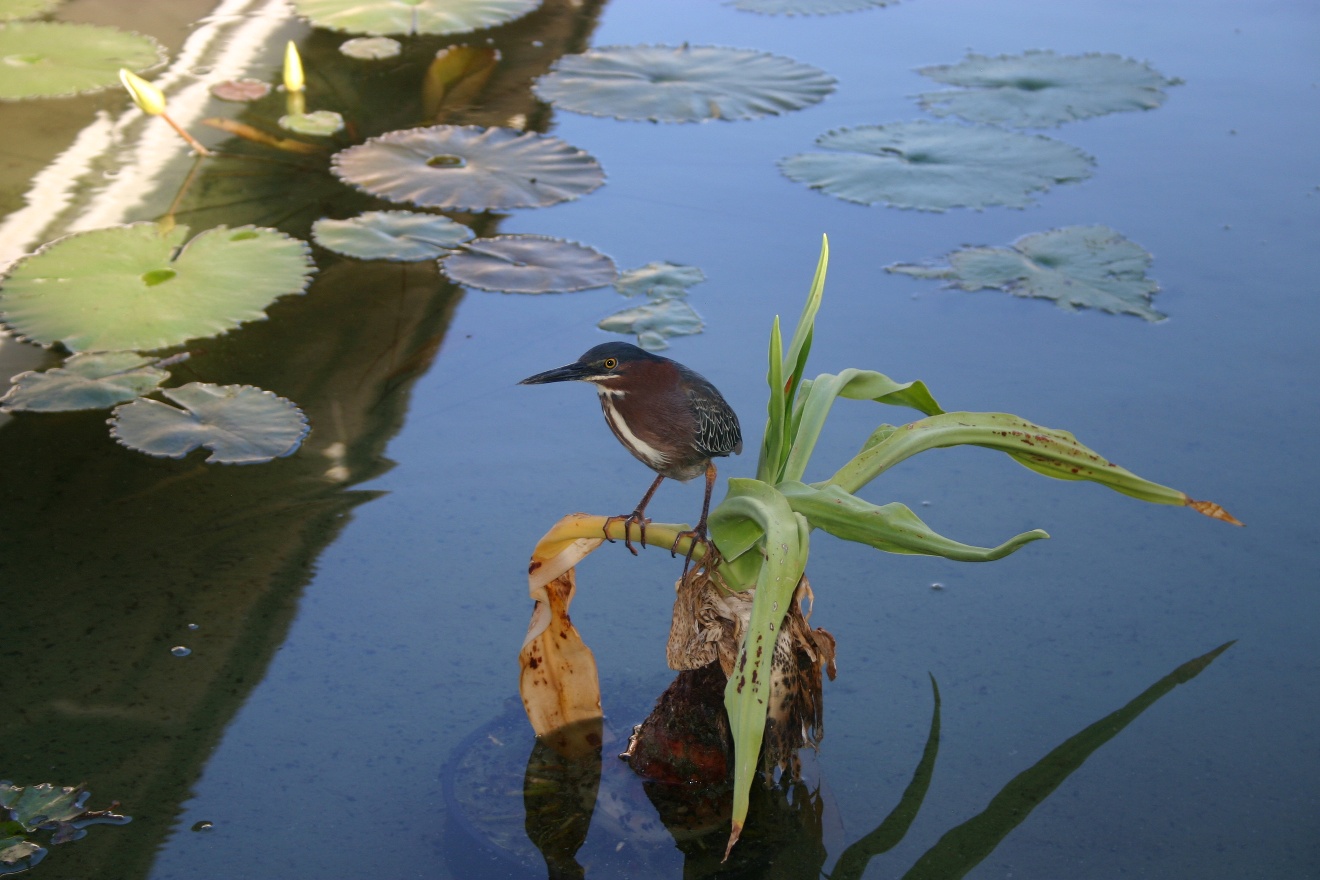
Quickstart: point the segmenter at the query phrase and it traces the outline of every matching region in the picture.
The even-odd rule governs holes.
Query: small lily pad
[[[0,21],[9,21],[34,18],[52,10],[59,4],[60,0],[0,0]]]
[[[645,294],[654,299],[667,299],[685,296],[688,288],[705,281],[705,276],[700,268],[664,262],[654,262],[638,268],[622,272],[614,283],[615,289],[621,294],[629,297]]]
[[[206,462],[232,464],[260,463],[293,454],[309,431],[306,418],[298,407],[291,402],[268,391],[250,386],[222,386],[206,383],[191,383],[177,388],[164,389],[161,393],[180,407],[175,407],[153,400],[142,398],[116,408],[109,422],[112,436],[124,446],[156,457],[181,458],[200,447],[211,450]]]
[[[463,33],[495,26],[521,17],[540,5],[540,0],[292,0],[296,11],[317,26],[337,31],[371,35],[418,34],[437,35]]]
[[[662,350],[668,347],[668,338],[674,336],[699,334],[705,326],[700,317],[684,299],[665,298],[628,308],[602,319],[598,325],[600,329],[617,333],[636,335],[640,347],[652,351]]]
[[[25,372],[13,377],[11,389],[0,399],[0,411],[40,411],[44,412],[104,409],[150,393],[169,377],[169,373],[154,366],[157,360],[128,351],[72,355],[61,367],[42,372]]]
[[[85,807],[90,794],[83,786],[62,787],[47,783],[25,786],[19,786],[7,781],[0,781],[0,806],[3,810],[0,821],[0,874],[21,873],[39,863],[47,853],[46,848],[28,839],[38,832],[51,832],[50,844],[57,845],[77,840],[86,835],[86,827],[97,824],[127,824],[131,818],[108,810],[92,811]]]
[[[892,5],[899,0],[733,0],[728,4],[739,10],[772,15],[825,15],[851,12]]]
[[[737,120],[780,114],[816,104],[835,89],[835,78],[814,67],[764,52],[711,46],[683,46],[678,47],[641,45],[604,47],[558,59],[551,71],[534,82],[534,91],[539,98],[567,111],[628,120],[647,120],[663,122],[690,122],[714,119]]]
[[[441,270],[454,282],[484,290],[517,293],[569,292],[611,285],[617,276],[616,266],[608,256],[582,244],[536,235],[504,235],[474,240],[464,250],[440,260]]]
[[[93,25],[50,22],[13,22],[0,26],[0,101],[67,96],[96,91],[119,85],[119,69],[124,68],[138,72],[157,66],[166,58],[163,47],[150,37],[113,28]]]
[[[367,260],[387,260],[403,262],[438,259],[474,237],[472,230],[444,216],[403,211],[367,212],[347,220],[321,219],[312,226],[312,238],[323,247],[351,257]]]
[[[344,56],[360,60],[381,60],[401,55],[402,47],[399,41],[386,37],[358,37],[347,40],[339,46],[339,50]]]
[[[281,128],[301,134],[315,136],[327,136],[332,135],[344,129],[345,125],[342,115],[334,111],[320,110],[309,113],[290,114],[281,117],[278,122]]]
[[[920,121],[834,130],[817,139],[816,145],[826,152],[801,153],[781,160],[778,167],[789,178],[842,199],[864,204],[885,203],[894,207],[941,211],[954,207],[980,208],[997,205],[1025,208],[1034,194],[1058,183],[1073,182],[1090,177],[1094,161],[1079,149],[1049,138],[986,127]]]
[[[923,108],[937,116],[954,115],[973,122],[1024,128],[1053,127],[1065,122],[1117,112],[1155,109],[1167,98],[1164,89],[1181,81],[1168,79],[1144,63],[1112,54],[1061,56],[1051,51],[1034,51],[1014,56],[988,57],[971,53],[962,63],[919,68],[920,73],[937,81],[963,89],[923,93],[918,98]]]
[[[269,94],[271,87],[266,81],[248,78],[229,80],[215,84],[209,89],[212,95],[221,100],[233,102],[249,102],[258,100]]]
[[[166,231],[155,223],[139,223],[68,235],[16,262],[0,286],[0,318],[20,335],[45,346],[59,341],[72,351],[152,350],[176,345],[189,339],[222,334],[244,322],[265,319],[265,308],[279,296],[303,292],[314,269],[306,243],[275,230],[252,227],[212,227],[187,242],[188,228],[180,225]]]
[[[555,137],[505,128],[442,125],[387,133],[340,152],[332,158],[332,171],[346,182],[364,191],[388,200],[447,210],[494,210],[544,206],[578,198],[601,186],[605,176],[598,162],[588,154]]]
[[[1160,286],[1145,275],[1152,261],[1150,253],[1107,226],[1073,226],[1025,236],[1009,247],[970,247],[951,253],[946,267],[898,264],[887,267],[887,271],[923,278],[945,280],[949,286],[968,291],[996,288],[1017,296],[1051,299],[1064,309],[1091,308],[1113,314],[1120,313],[1136,315],[1150,321],[1164,320],[1165,316],[1151,308],[1151,299]]]

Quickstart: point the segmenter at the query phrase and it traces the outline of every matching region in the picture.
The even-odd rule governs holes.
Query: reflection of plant
[[[84,786],[60,787],[47,783],[20,787],[8,781],[0,781],[0,807],[3,811],[4,821],[0,822],[0,875],[24,872],[42,860],[46,854],[46,848],[32,841],[37,831],[51,831],[50,844],[61,844],[79,839],[86,834],[85,827],[94,824],[125,824],[130,818],[112,812],[117,804],[106,810],[90,811],[84,806],[90,794]]]

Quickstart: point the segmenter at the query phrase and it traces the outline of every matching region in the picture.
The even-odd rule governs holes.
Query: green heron
[[[607,423],[618,440],[638,459],[659,474],[631,514],[610,517],[605,525],[621,519],[625,524],[625,546],[636,556],[629,534],[629,525],[639,524],[641,539],[645,543],[645,508],[665,477],[685,482],[704,473],[706,482],[701,516],[695,528],[680,534],[671,547],[671,556],[683,536],[692,538],[684,569],[690,562],[692,549],[699,540],[710,547],[706,532],[710,500],[717,472],[712,459],[743,451],[738,417],[716,388],[702,376],[679,363],[623,342],[610,342],[594,346],[573,363],[525,378],[520,384],[542,384],[576,379],[594,384]]]

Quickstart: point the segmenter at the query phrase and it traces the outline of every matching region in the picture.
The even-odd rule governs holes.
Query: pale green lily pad
[[[293,114],[282,116],[278,122],[280,128],[300,134],[315,136],[327,136],[332,135],[344,129],[345,125],[342,115],[334,111],[321,110],[308,113]]]
[[[656,351],[668,348],[668,337],[698,334],[705,327],[700,317],[684,299],[665,298],[628,308],[602,319],[598,324],[599,328],[606,331],[637,336],[638,346],[651,351]]]
[[[1154,322],[1166,317],[1150,307],[1152,298],[1160,286],[1145,275],[1153,259],[1146,250],[1106,226],[1074,226],[1025,236],[1009,247],[971,247],[951,253],[948,266],[928,266],[897,264],[887,267],[887,271],[949,282],[947,286],[969,291],[996,288],[1018,296],[1051,299],[1064,309],[1091,308],[1113,314],[1132,314]]]
[[[826,151],[800,154],[780,160],[779,168],[789,178],[842,199],[864,204],[885,203],[894,207],[939,211],[954,207],[980,208],[997,205],[1025,208],[1034,194],[1055,184],[1083,180],[1091,175],[1094,161],[1079,149],[1049,138],[984,127],[922,121],[875,126],[863,126],[833,131],[821,136],[815,144]]]
[[[61,367],[42,372],[25,372],[13,377],[11,389],[0,399],[0,411],[39,411],[43,412],[103,409],[140,397],[154,390],[171,374],[154,366],[158,360],[131,352],[109,352],[72,355]]]
[[[96,91],[119,85],[118,70],[123,67],[138,73],[156,66],[166,58],[164,48],[151,37],[104,26],[48,22],[16,22],[0,25],[0,100],[10,101],[23,99],[67,96]]]
[[[439,261],[441,269],[451,280],[467,286],[490,291],[537,294],[551,292],[568,292],[610,285],[617,276],[616,266],[608,256],[582,244],[536,235],[505,235],[474,240],[463,250]]]
[[[1024,128],[1049,128],[1065,122],[1117,112],[1155,109],[1166,100],[1165,88],[1182,82],[1164,77],[1147,64],[1112,54],[1061,56],[1053,52],[1036,50],[1015,56],[988,57],[971,53],[962,63],[921,68],[920,73],[934,80],[963,89],[923,93],[918,98],[923,108],[937,116],[954,115],[973,122]]]
[[[386,260],[406,262],[441,258],[473,237],[472,229],[443,216],[403,211],[374,211],[343,220],[324,218],[312,226],[312,238],[323,247],[351,257],[367,260]]]
[[[438,35],[463,33],[499,25],[523,16],[540,5],[540,0],[292,0],[296,11],[317,26],[337,31],[371,35],[420,34]]]
[[[380,60],[400,56],[402,49],[401,42],[387,37],[358,37],[347,40],[339,46],[339,50],[344,56],[360,60]]]
[[[816,104],[835,89],[835,78],[814,67],[764,52],[709,46],[683,46],[678,47],[645,45],[601,47],[582,54],[564,56],[533,85],[536,96],[560,109],[627,120],[647,120],[665,122],[689,122],[713,119],[738,120],[780,114]]]
[[[0,21],[11,21],[15,20],[33,18],[51,11],[59,4],[60,0],[0,0]]]
[[[393,201],[446,210],[494,210],[544,206],[578,198],[598,188],[604,182],[604,173],[595,158],[555,137],[497,127],[444,125],[391,132],[337,153],[332,159],[332,171],[346,182],[363,191]]]
[[[630,297],[644,294],[653,299],[669,299],[685,296],[689,288],[704,281],[706,277],[700,268],[666,262],[654,262],[638,268],[621,272],[613,287],[621,294]]]
[[[74,234],[57,240],[17,262],[0,285],[0,320],[27,339],[45,345],[61,342],[72,351],[149,350],[173,346],[190,339],[219,335],[245,322],[266,318],[264,308],[280,296],[303,292],[314,269],[307,244],[275,230],[247,226],[231,229],[221,226],[204,231],[189,241],[185,225],[166,230],[153,223],[139,223]]]
[[[153,400],[142,398],[116,408],[109,422],[112,436],[124,446],[156,457],[181,458],[200,447],[211,450],[206,462],[232,464],[260,463],[289,455],[296,451],[309,430],[307,420],[299,408],[291,402],[268,391],[250,386],[219,386],[207,383],[192,383],[176,388],[164,389],[161,393],[183,409]]]
[[[733,0],[727,4],[739,10],[771,15],[825,15],[851,12],[894,5],[899,0]]]

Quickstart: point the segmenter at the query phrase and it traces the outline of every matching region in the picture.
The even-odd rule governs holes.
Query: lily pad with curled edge
[[[316,136],[330,136],[344,129],[345,125],[342,115],[334,111],[321,110],[308,113],[289,114],[281,117],[278,121],[279,126],[286,130],[305,135]]]
[[[551,71],[534,82],[535,95],[561,109],[598,116],[664,122],[692,122],[714,119],[737,120],[780,114],[816,104],[835,89],[835,79],[817,68],[765,52],[710,46],[676,46],[641,45],[604,47],[558,59]]]
[[[347,40],[339,46],[339,52],[345,56],[359,60],[379,60],[396,57],[401,54],[402,47],[399,41],[386,37],[358,37]]]
[[[732,0],[727,4],[739,10],[772,15],[825,15],[859,11],[864,9],[877,8],[893,5],[899,0]]]
[[[166,57],[163,47],[150,37],[105,26],[50,22],[12,22],[0,26],[0,100],[9,101],[36,98],[69,96],[119,86],[119,68],[139,72],[158,66]]]
[[[539,6],[542,0],[292,0],[297,14],[311,21],[314,25],[336,31],[372,35],[418,34],[435,35],[464,33],[498,25],[523,16]]]
[[[700,317],[684,299],[662,298],[622,310],[601,320],[598,324],[599,329],[617,333],[636,335],[640,347],[652,351],[664,350],[668,347],[668,338],[674,336],[699,334],[705,326]]]
[[[959,64],[922,67],[918,72],[937,81],[962,89],[923,93],[918,98],[923,108],[937,116],[954,115],[973,122],[1023,128],[1046,128],[1066,122],[1117,112],[1155,109],[1166,99],[1165,88],[1182,82],[1166,78],[1145,63],[1112,54],[1061,56],[1051,51],[1034,50],[1021,55],[990,57],[972,54]]]
[[[42,411],[46,412],[103,409],[140,397],[154,390],[171,374],[156,367],[157,359],[130,352],[116,352],[77,354],[67,359],[62,366],[42,372],[25,372],[13,377],[11,389],[0,399],[0,411]]]
[[[887,271],[916,277],[948,281],[948,286],[969,291],[996,288],[1017,296],[1051,299],[1064,309],[1091,308],[1113,314],[1133,314],[1150,321],[1162,321],[1166,316],[1150,308],[1152,298],[1160,286],[1144,274],[1153,260],[1147,251],[1107,226],[1068,227],[1022,237],[1010,247],[970,247],[951,253],[948,266],[897,264],[886,267]]]
[[[247,321],[265,319],[265,308],[279,296],[303,292],[314,269],[306,243],[275,230],[249,226],[208,228],[189,241],[186,225],[164,230],[155,223],[140,223],[70,234],[17,261],[0,285],[0,320],[31,341],[45,345],[61,342],[72,351],[151,350],[176,345],[190,339],[219,335]]]
[[[317,221],[312,228],[313,239],[324,248],[358,259],[407,262],[440,258],[474,237],[471,229],[443,216],[404,211],[374,211],[343,220],[325,218]]]
[[[60,0],[0,0],[0,21],[9,21],[34,18],[52,10],[59,4]]]
[[[387,133],[337,153],[332,159],[332,171],[341,179],[359,189],[385,199],[438,209],[479,211],[544,206],[578,198],[598,188],[604,181],[604,172],[595,158],[555,137],[496,127],[442,125]]]
[[[453,281],[467,286],[490,291],[537,294],[552,292],[568,292],[610,285],[617,276],[616,266],[609,257],[585,245],[538,235],[503,235],[472,241],[463,250],[440,260],[441,270]]]
[[[922,121],[840,129],[818,137],[816,145],[826,152],[805,153],[781,159],[778,167],[789,178],[842,199],[864,204],[885,203],[894,207],[941,211],[954,207],[982,208],[992,206],[1026,207],[1033,195],[1055,184],[1082,180],[1090,176],[1095,161],[1077,148],[1049,138],[986,127]]]
[[[289,455],[297,449],[309,430],[306,418],[295,404],[268,391],[250,386],[222,386],[206,383],[192,383],[176,388],[163,389],[161,393],[180,407],[145,398],[115,408],[110,423],[112,436],[124,446],[156,457],[181,458],[202,446],[212,452],[206,462],[232,464],[260,463]]]
[[[700,268],[666,262],[654,262],[638,268],[622,272],[614,283],[615,290],[625,296],[632,297],[643,293],[653,299],[669,299],[685,296],[689,288],[704,281],[706,277]]]

